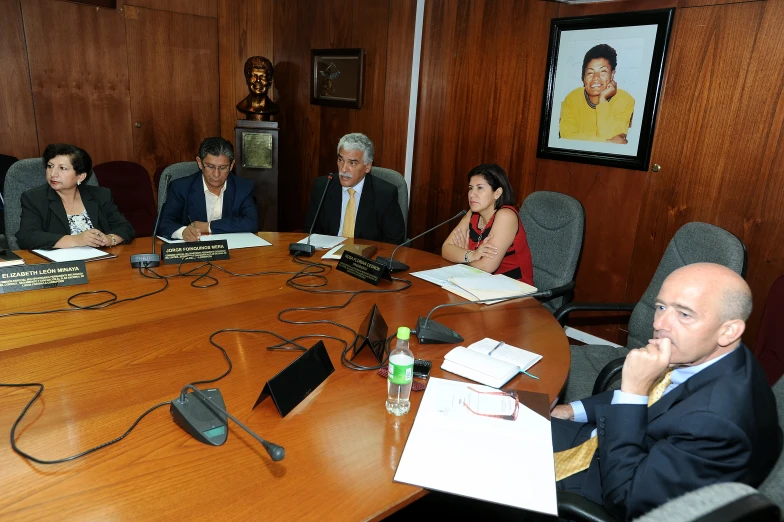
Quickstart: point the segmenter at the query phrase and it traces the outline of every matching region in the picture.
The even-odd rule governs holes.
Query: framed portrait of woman
[[[648,169],[657,111],[674,9],[659,10],[557,19],[552,19],[537,157],[642,170]]]

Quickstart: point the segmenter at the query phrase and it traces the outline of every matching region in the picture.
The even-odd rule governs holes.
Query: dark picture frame
[[[311,104],[327,106],[360,109],[363,101],[364,65],[364,50],[360,48],[346,48],[342,49],[311,49]]]
[[[542,158],[593,164],[637,170],[648,169],[666,58],[675,9],[659,10],[552,19],[537,155]],[[611,73],[616,86],[615,95],[609,97],[601,113],[593,106],[584,81],[593,81],[596,90],[603,87],[602,80],[590,80],[583,69],[584,59],[590,57],[594,48],[602,44],[609,45],[617,52],[617,65]],[[586,67],[590,75],[592,68]]]

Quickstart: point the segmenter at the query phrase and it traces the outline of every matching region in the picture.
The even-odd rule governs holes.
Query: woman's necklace
[[[483,224],[482,225],[483,218],[481,215],[480,216],[477,223],[477,227],[478,227],[480,231],[475,249],[475,250],[479,248],[484,237],[484,235],[487,229],[487,223]]]
[[[74,215],[73,210],[78,207],[81,200],[78,197],[78,192],[74,197],[69,204],[66,204],[66,198],[62,198],[63,204],[67,215]]]

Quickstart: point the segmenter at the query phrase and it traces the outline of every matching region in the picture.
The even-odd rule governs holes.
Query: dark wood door
[[[220,132],[219,113],[218,23],[216,18],[126,6],[126,27],[131,97],[131,109],[133,124],[133,142],[136,161],[153,173],[158,165],[194,160],[200,143],[205,137],[218,136]]]

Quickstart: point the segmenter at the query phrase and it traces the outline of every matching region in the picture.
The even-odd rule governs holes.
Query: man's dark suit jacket
[[[763,372],[750,350],[741,344],[737,349],[676,387],[649,408],[644,405],[611,405],[613,391],[596,395],[582,401],[589,419],[582,432],[597,428],[599,447],[588,470],[563,480],[566,487],[606,507],[621,520],[635,518],[675,497],[713,483],[734,481],[756,486],[768,475],[782,449],[782,435],[778,423],[775,399]],[[576,424],[553,419],[554,446],[559,450],[557,430]]]
[[[201,171],[176,180],[171,183],[167,192],[167,198],[163,206],[159,227],[159,235],[169,237],[180,228],[194,221],[207,221],[206,204]],[[211,233],[228,233],[249,232],[256,233],[258,229],[258,214],[254,199],[254,185],[251,180],[239,177],[233,174],[228,175],[226,189],[223,195],[223,205],[221,219],[210,222]]]
[[[398,244],[404,242],[406,234],[405,225],[398,201],[398,191],[394,185],[372,175],[366,175],[355,222],[355,238]],[[329,186],[313,230],[314,233],[338,236],[342,209],[342,187],[335,175]],[[328,178],[324,176],[316,179],[311,192],[311,199],[305,223],[305,232],[309,231]]]
[[[22,210],[20,226],[16,236],[20,249],[51,249],[63,236],[71,234],[65,209],[60,196],[47,184],[25,191],[21,197]],[[78,188],[84,207],[94,227],[106,234],[115,234],[130,242],[136,236],[133,227],[116,207],[110,189],[103,187],[83,185]]]

